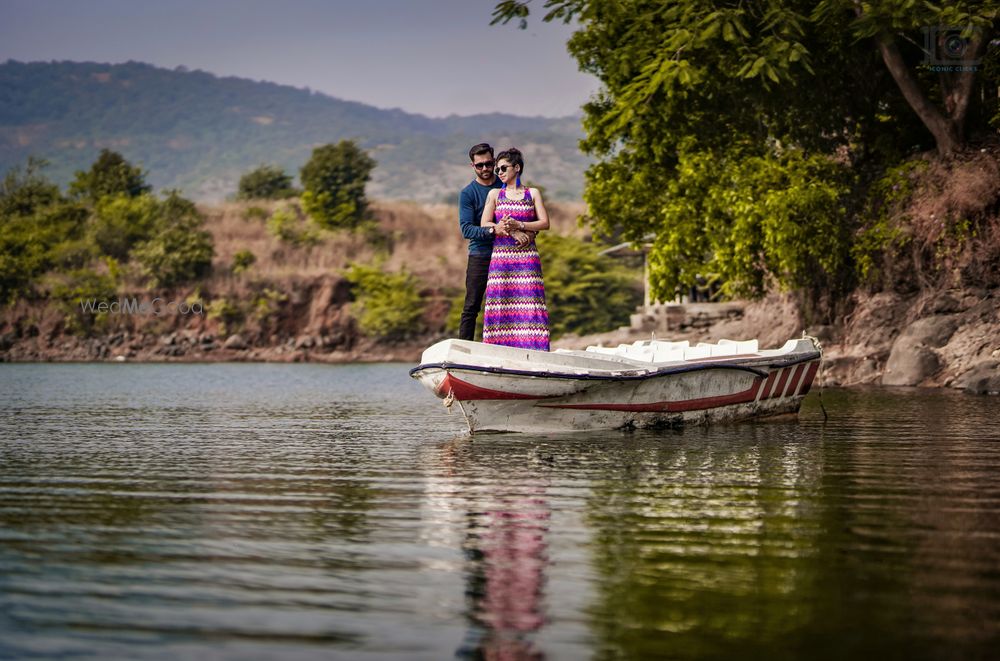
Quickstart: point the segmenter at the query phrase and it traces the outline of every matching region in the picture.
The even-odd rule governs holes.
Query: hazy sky
[[[0,0],[0,61],[76,60],[119,63],[134,59],[170,69],[180,65],[193,69],[309,88],[344,99],[435,116],[499,111],[523,115],[561,116],[576,113],[598,86],[595,78],[581,73],[564,46],[574,27],[532,20],[524,32],[513,25],[489,26],[493,0],[47,0]],[[510,52],[517,56],[514,68],[500,68],[496,61]]]

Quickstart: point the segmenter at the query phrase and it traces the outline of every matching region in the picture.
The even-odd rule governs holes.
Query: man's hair
[[[470,148],[469,155],[470,161],[474,161],[474,157],[488,152],[492,160],[494,156],[494,149],[487,143],[480,143]]]
[[[520,174],[524,174],[524,163],[522,154],[517,148],[511,147],[501,152],[497,155],[495,160],[499,162],[501,160],[507,160],[512,165],[516,165],[520,167]]]

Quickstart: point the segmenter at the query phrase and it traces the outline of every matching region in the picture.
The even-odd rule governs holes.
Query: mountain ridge
[[[35,155],[50,161],[50,177],[64,185],[76,170],[87,168],[103,147],[116,150],[148,172],[147,178],[157,189],[180,188],[186,195],[202,201],[218,201],[234,193],[240,174],[262,163],[276,164],[296,176],[315,146],[355,138],[378,162],[367,191],[371,198],[455,201],[459,189],[472,178],[467,157],[468,146],[486,140],[499,149],[514,144],[526,153],[526,178],[556,199],[578,200],[582,196],[583,172],[591,161],[577,147],[582,134],[579,117],[544,118],[495,113],[434,118],[398,109],[384,109],[303,88],[182,68],[168,69],[136,61],[119,64],[68,61],[24,62],[10,60],[0,65],[0,167],[5,171]]]

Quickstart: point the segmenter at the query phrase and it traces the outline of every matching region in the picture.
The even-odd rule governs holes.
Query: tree
[[[155,228],[150,238],[138,244],[131,254],[139,264],[141,273],[156,287],[169,287],[204,276],[209,272],[214,254],[213,240],[210,233],[202,229],[204,219],[192,202],[180,196],[177,191],[169,191],[166,198],[158,205]]]
[[[137,197],[152,190],[151,186],[146,184],[144,174],[140,168],[132,165],[119,153],[103,148],[98,158],[88,171],[77,171],[69,190],[71,196],[88,200],[94,204],[104,197],[119,195],[130,197]]]
[[[292,177],[279,167],[266,165],[260,166],[242,175],[239,181],[237,198],[241,200],[264,199],[284,199],[295,195],[296,191],[292,185]]]
[[[301,169],[300,176],[304,189],[302,204],[307,213],[320,225],[328,229],[343,228],[356,228],[367,216],[367,201],[365,195],[365,186],[376,163],[351,140],[343,140],[335,145],[330,144],[314,149],[311,158]]]
[[[996,20],[996,6],[986,2],[966,3],[948,10],[901,0],[875,4],[828,0],[818,6],[803,0],[780,0],[772,2],[627,0],[611,3],[594,0],[547,0],[543,20],[580,21],[567,46],[584,71],[599,77],[603,90],[584,107],[584,150],[601,159],[588,170],[586,197],[597,232],[638,242],[652,232],[656,237],[650,258],[653,293],[669,298],[701,271],[726,273],[728,292],[759,295],[773,287],[809,287],[816,294],[850,289],[853,270],[850,247],[866,185],[913,150],[936,145],[943,154],[956,146],[927,128],[883,56],[882,42],[892,35],[913,78],[929,99],[943,99],[955,128],[972,120],[961,135],[988,131],[997,80],[978,74],[961,77],[960,91],[973,84],[974,94],[949,98],[937,77],[920,64],[924,58],[918,25],[948,25],[960,19],[986,33]],[[493,23],[518,20],[524,26],[530,13],[527,1],[505,0],[496,5]],[[974,56],[980,46],[969,42]]]
[[[606,331],[610,328],[628,324],[629,316],[643,300],[640,272],[631,272],[617,260],[599,254],[599,246],[572,237],[543,233],[539,238],[539,249],[544,257],[544,276],[546,287],[546,298],[553,339],[570,332],[580,335]]]

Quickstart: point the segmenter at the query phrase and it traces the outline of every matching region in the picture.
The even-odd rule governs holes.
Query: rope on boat
[[[443,405],[447,408],[449,413],[451,413],[451,408],[454,402],[455,397],[454,396],[454,391],[450,388],[448,394],[443,401]]]
[[[803,329],[802,338],[810,340],[819,352],[822,358],[823,349],[820,341],[816,337],[809,335]],[[824,417],[824,421],[827,421],[829,417],[822,399],[822,394],[823,388],[821,385],[817,390],[818,400]]]

